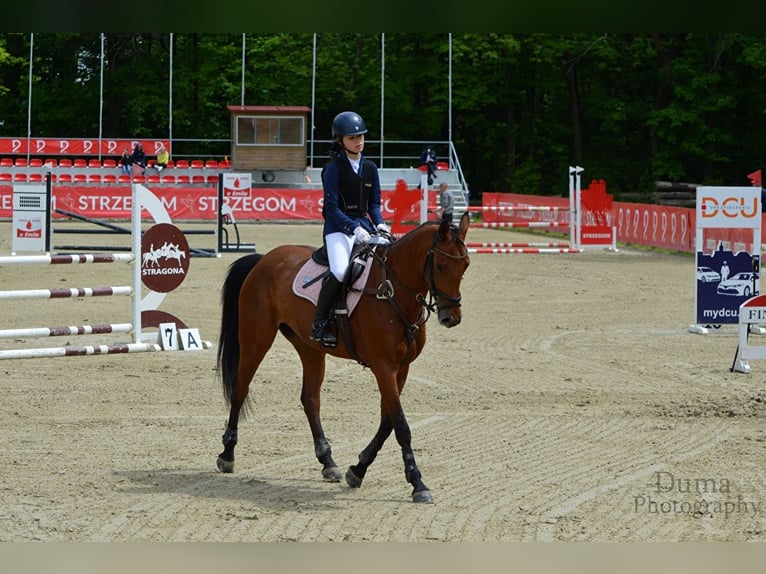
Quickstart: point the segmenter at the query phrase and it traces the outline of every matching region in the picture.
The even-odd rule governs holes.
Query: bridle
[[[438,253],[441,255],[454,260],[466,259],[468,253],[461,255],[452,255],[436,247],[438,236],[438,230],[433,239],[431,249],[427,252],[424,267],[424,276],[429,284],[429,300],[427,304],[422,297],[418,295],[420,302],[431,312],[438,311],[461,306],[461,295],[454,297],[447,294],[436,287],[433,272],[433,265],[434,253]],[[438,303],[434,309],[434,297],[440,302],[443,298],[447,303]],[[459,239],[455,238],[456,243],[462,243]]]
[[[423,271],[423,276],[429,286],[428,293],[428,301],[424,296],[405,285],[400,280],[387,264],[386,255],[389,245],[384,250],[381,257],[371,245],[368,252],[382,268],[383,278],[378,288],[367,292],[374,293],[378,299],[387,299],[404,324],[408,341],[412,342],[421,325],[425,324],[432,313],[455,307],[461,307],[461,295],[454,297],[442,291],[436,286],[434,275],[434,254],[437,253],[450,259],[459,260],[467,258],[469,254],[453,255],[437,247],[439,235],[438,229],[433,238],[431,247],[426,254]],[[415,322],[410,322],[394,299],[394,288],[391,279],[404,289],[415,294],[415,299],[423,306]],[[462,241],[454,236],[454,242],[463,245]]]

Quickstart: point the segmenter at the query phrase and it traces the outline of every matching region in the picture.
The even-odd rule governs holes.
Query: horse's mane
[[[435,221],[426,221],[409,231],[404,235],[393,242],[392,247],[400,244],[405,243],[417,236],[421,233],[427,228],[431,229],[434,231],[437,229],[441,222]]]

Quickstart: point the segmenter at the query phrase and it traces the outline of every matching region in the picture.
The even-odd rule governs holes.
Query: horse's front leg
[[[417,466],[411,444],[411,432],[403,411],[401,407],[394,416],[394,432],[402,451],[406,480],[413,485],[413,490],[412,494],[413,502],[428,503],[433,503],[433,498],[431,492],[421,479],[421,474]]]
[[[350,467],[346,474],[346,483],[352,487],[360,487],[367,470],[374,460],[393,429],[402,451],[405,468],[405,476],[408,482],[413,485],[412,497],[414,502],[433,503],[433,498],[428,488],[423,482],[415,460],[411,445],[411,432],[403,411],[400,400],[400,395],[408,373],[408,365],[404,365],[395,378],[395,384],[390,384],[385,376],[377,375],[379,387],[381,394],[381,421],[378,430],[372,440],[359,455],[359,463]]]

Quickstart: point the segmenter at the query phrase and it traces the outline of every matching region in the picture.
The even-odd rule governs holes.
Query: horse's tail
[[[221,294],[222,311],[217,358],[216,370],[221,379],[226,402],[230,404],[238,366],[240,350],[238,337],[239,317],[239,295],[245,279],[261,258],[263,254],[253,253],[235,260],[230,266],[224,282]]]

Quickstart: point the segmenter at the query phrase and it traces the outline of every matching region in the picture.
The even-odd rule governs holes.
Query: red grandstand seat
[[[167,175],[162,175],[161,178],[162,183],[173,184],[177,183],[176,182],[176,178],[174,175],[166,174]]]
[[[203,169],[204,167],[204,162],[201,160],[191,160],[190,163],[190,167],[194,169]]]
[[[59,167],[72,167],[73,163],[71,159],[69,158],[61,158],[59,161]]]
[[[87,163],[89,168],[97,168],[101,169],[102,165],[100,160],[96,158],[90,158]]]
[[[187,169],[191,166],[190,165],[188,160],[187,160],[180,159],[175,161],[175,167],[178,168],[183,169]]]
[[[193,175],[191,179],[192,183],[197,184],[201,184],[205,183],[205,177],[202,175]]]
[[[115,174],[104,174],[103,178],[102,178],[104,183],[116,183],[117,181],[117,175]]]
[[[74,182],[79,183],[85,183],[87,182],[87,178],[85,174],[77,173],[79,174],[74,174],[73,179]]]
[[[149,183],[160,183],[161,180],[159,175],[153,174],[146,177],[146,182]]]
[[[205,161],[205,168],[208,169],[218,169],[219,165],[218,166],[218,161],[213,159],[209,159]]]
[[[71,183],[73,179],[71,174],[65,173],[63,173],[58,176],[58,179],[59,183]]]
[[[13,175],[13,180],[19,182],[26,182],[27,180],[27,174],[25,173],[17,173]]]
[[[124,174],[120,174],[118,178],[118,182],[121,183],[130,183],[131,179],[130,175]]]
[[[21,158],[16,158],[14,163],[16,167],[26,167],[28,166],[28,162],[26,158],[23,158],[19,157]]]
[[[0,166],[5,167],[10,167],[14,165],[14,162],[12,158],[4,157],[0,159]]]
[[[219,178],[217,174],[212,174],[207,176],[206,177],[206,182],[209,184],[218,184]]]
[[[88,164],[86,160],[81,158],[77,158],[73,160],[73,166],[75,167],[79,167],[83,168],[88,166]]]
[[[176,178],[176,183],[181,184],[187,184],[191,183],[191,179],[189,175],[178,175]]]
[[[436,169],[439,170],[448,170],[449,168],[448,164],[447,162],[439,161],[436,164]]]
[[[31,158],[29,162],[29,166],[32,167],[42,167],[43,163],[42,159],[38,158]]]
[[[104,168],[113,168],[117,167],[117,165],[116,160],[109,158],[105,158],[102,163]]]
[[[11,174],[7,172],[2,172],[4,173],[0,173],[0,181],[12,181],[12,176]]]
[[[146,181],[146,176],[137,174],[133,176],[133,182],[136,183],[145,183]]]
[[[101,183],[102,179],[100,174],[88,174],[87,179],[89,183]]]
[[[28,181],[31,182],[42,182],[43,179],[42,174],[38,173],[33,173],[28,176]]]
[[[175,163],[173,160],[169,159],[167,163],[167,168],[171,168],[175,167]]]

